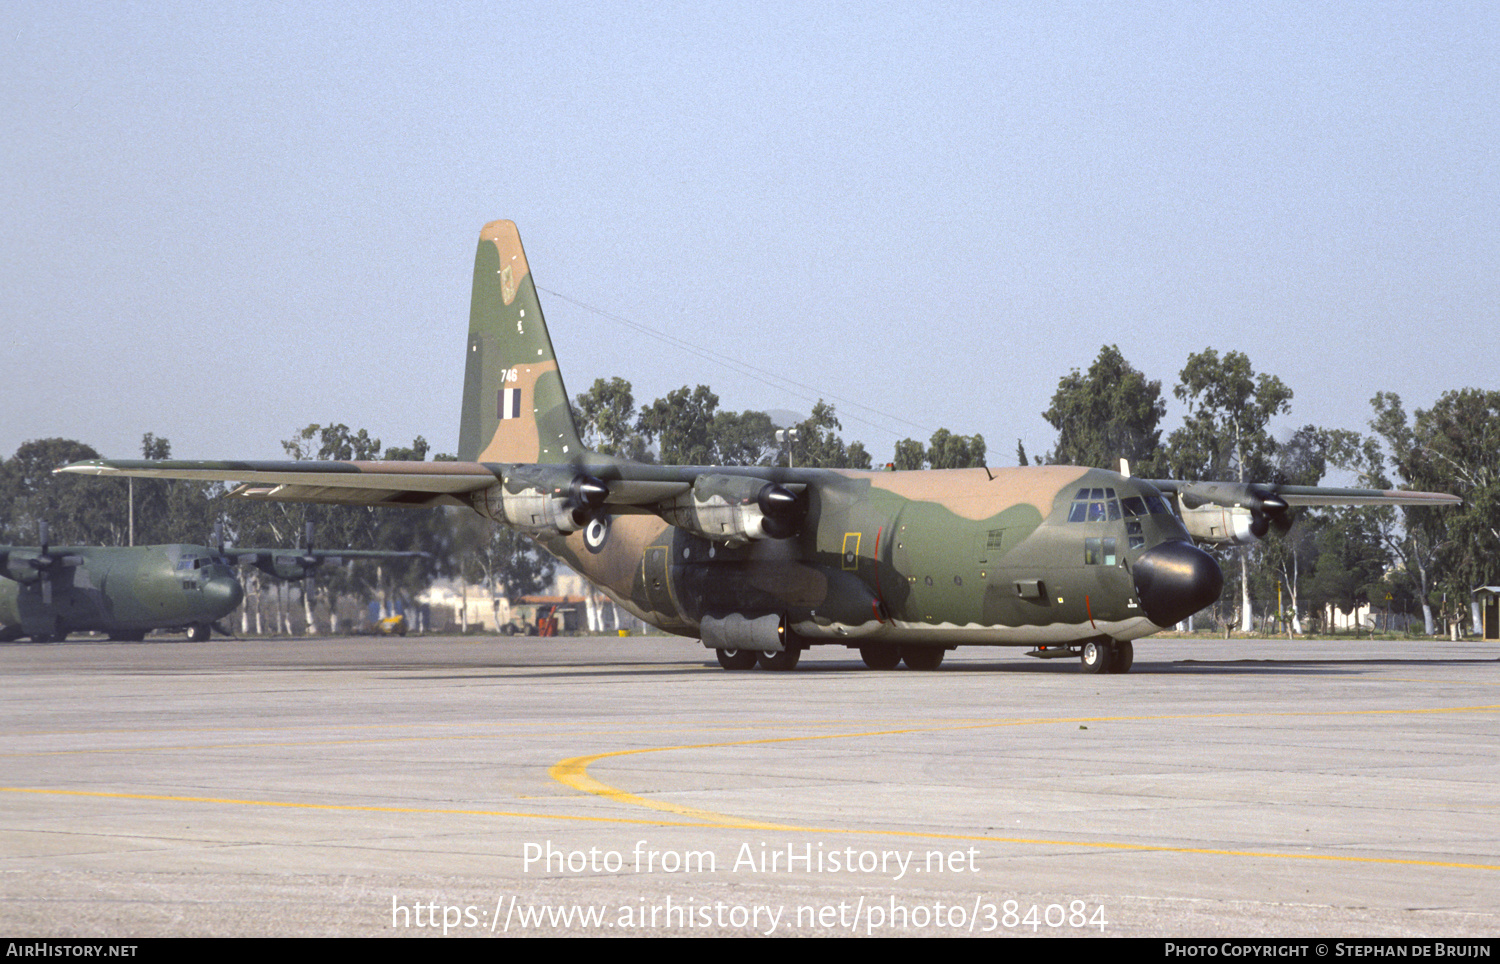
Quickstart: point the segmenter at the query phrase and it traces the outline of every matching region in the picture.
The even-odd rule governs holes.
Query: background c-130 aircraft
[[[1154,482],[1100,469],[1060,466],[883,472],[799,468],[645,465],[589,451],[581,443],[517,229],[507,220],[483,227],[475,264],[458,462],[340,462],[88,461],[58,470],[77,473],[238,481],[235,497],[371,505],[459,505],[527,534],[633,614],[663,630],[703,640],[725,669],[791,669],[809,645],[855,646],[871,668],[935,669],[957,645],[1030,646],[1049,655],[1077,653],[1085,672],[1126,672],[1133,661],[1132,641],[1173,625],[1218,599],[1223,576],[1213,557],[1197,547],[1162,493],[1174,494],[1200,537],[1228,541],[1262,535],[1296,504],[1456,504],[1453,496],[1429,493],[1223,483]]]
[[[38,547],[0,546],[0,642],[26,637],[37,642],[59,641],[74,632],[101,632],[116,640],[142,640],[148,632],[160,629],[183,630],[191,641],[206,641],[216,627],[223,635],[233,635],[215,624],[238,607],[245,593],[231,566],[248,564],[279,580],[307,579],[317,566],[350,558],[383,558],[417,556],[423,553],[312,549],[310,527],[306,546],[294,549],[233,548],[172,544],[125,547],[50,547],[44,522]]]

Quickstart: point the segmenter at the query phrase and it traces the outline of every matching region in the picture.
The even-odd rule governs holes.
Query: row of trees
[[[705,385],[679,388],[649,405],[636,409],[630,382],[620,378],[598,379],[588,391],[575,397],[574,412],[583,441],[597,451],[643,462],[682,465],[771,465],[790,456],[796,466],[868,469],[872,461],[862,442],[846,444],[836,433],[842,428],[833,407],[819,400],[808,419],[795,426],[787,444],[777,440],[777,429],[766,412],[732,412],[719,409],[719,398]]]
[[[769,465],[779,463],[807,467],[869,469],[873,461],[862,441],[845,442],[837,433],[843,429],[833,406],[819,399],[808,418],[790,427],[780,440],[769,414],[755,411],[735,412],[720,410],[718,397],[707,386],[683,387],[637,410],[630,382],[623,378],[598,379],[588,391],[575,397],[574,411],[584,442],[599,452],[645,462],[685,465]],[[896,469],[955,468],[985,465],[986,447],[982,435],[961,436],[939,428],[926,446],[910,437],[897,442],[894,463]]]
[[[1161,385],[1129,365],[1116,346],[1105,346],[1086,373],[1075,369],[1063,378],[1044,416],[1058,432],[1057,445],[1042,461],[1116,468],[1120,457],[1129,458],[1135,475],[1193,481],[1213,479],[1319,485],[1329,468],[1341,469],[1356,486],[1378,488],[1400,487],[1457,494],[1465,500],[1461,508],[1346,509],[1305,512],[1291,531],[1271,533],[1260,545],[1220,551],[1238,556],[1225,573],[1238,590],[1225,592],[1219,616],[1249,632],[1256,620],[1255,598],[1262,617],[1275,612],[1278,595],[1297,621],[1298,613],[1332,606],[1348,614],[1366,603],[1378,610],[1422,611],[1425,631],[1434,632],[1434,611],[1455,622],[1466,618],[1474,588],[1497,583],[1500,566],[1500,393],[1466,389],[1446,392],[1431,408],[1408,416],[1398,395],[1384,391],[1373,396],[1369,433],[1307,425],[1280,441],[1268,430],[1271,419],[1290,413],[1293,393],[1278,377],[1256,372],[1244,353],[1207,350],[1189,357],[1172,394],[1188,408],[1183,424],[1161,441],[1165,404]]]

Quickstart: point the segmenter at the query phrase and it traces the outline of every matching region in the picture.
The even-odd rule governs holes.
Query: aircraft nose
[[[1215,560],[1204,551],[1184,540],[1161,543],[1143,553],[1133,565],[1133,579],[1142,608],[1148,618],[1157,626],[1168,627],[1197,612],[1217,600],[1223,585],[1222,573]]]
[[[239,606],[244,597],[243,589],[238,580],[232,576],[208,579],[201,588],[205,597],[213,603],[216,609],[221,609],[223,614],[227,614]]]

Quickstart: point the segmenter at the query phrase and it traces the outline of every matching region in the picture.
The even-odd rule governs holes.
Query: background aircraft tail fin
[[[461,462],[566,463],[577,459],[584,453],[516,226],[509,220],[491,222],[482,229],[475,263],[458,457]]]

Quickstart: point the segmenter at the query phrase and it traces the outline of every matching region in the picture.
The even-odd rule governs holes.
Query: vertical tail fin
[[[462,461],[518,463],[567,463],[584,454],[516,226],[511,221],[494,221],[482,229],[475,263],[458,459]]]

